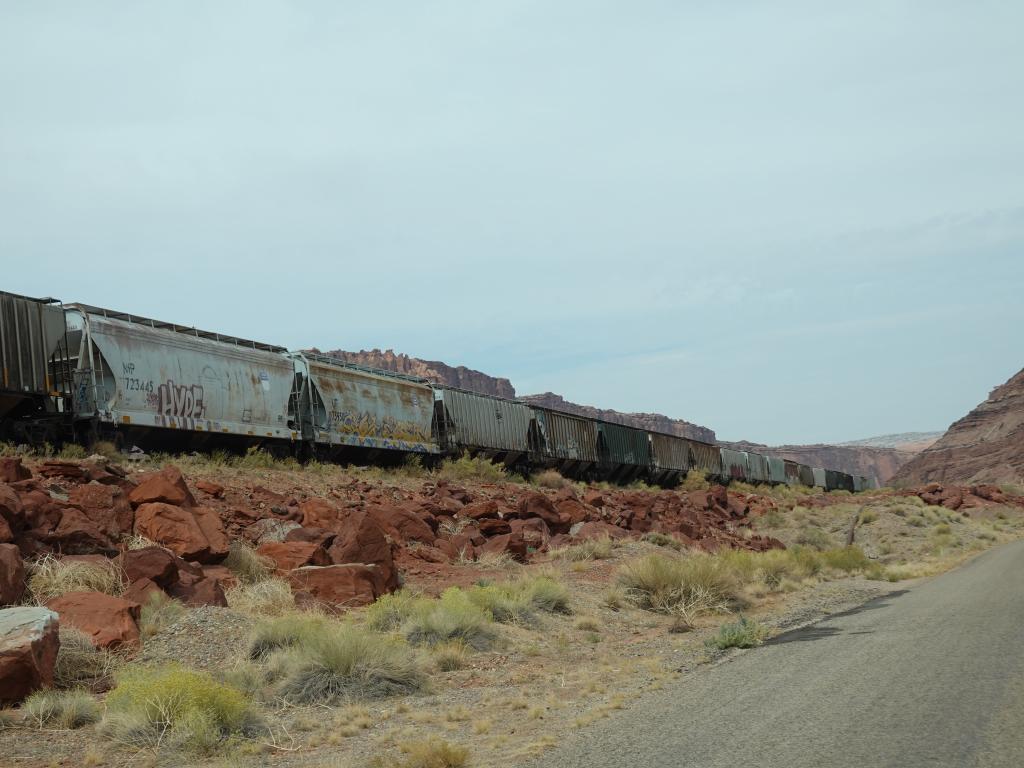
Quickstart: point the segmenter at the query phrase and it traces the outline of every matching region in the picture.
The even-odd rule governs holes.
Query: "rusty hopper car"
[[[338,456],[348,447],[402,453],[437,453],[438,449],[431,436],[434,401],[434,391],[424,379],[371,369],[315,354],[294,354],[302,413],[303,438],[314,442],[319,453]]]
[[[59,436],[59,416],[69,404],[66,334],[64,310],[53,298],[37,299],[0,291],[0,419],[5,429],[0,430],[3,438],[55,441]]]
[[[723,476],[726,480],[747,481],[748,458],[745,452],[725,448],[721,448],[722,472]]]
[[[686,476],[690,468],[690,458],[688,444],[685,440],[676,436],[666,434],[651,432],[650,436],[653,459],[652,478],[654,482],[667,485],[673,485]]]
[[[293,365],[283,348],[85,305],[68,305],[69,339],[78,343],[74,386],[75,414],[79,424],[89,423],[94,433],[120,442],[142,430],[164,436],[177,432],[192,445],[202,445],[205,437],[228,436],[244,438],[249,444],[287,444],[298,438],[289,409],[294,377]]]

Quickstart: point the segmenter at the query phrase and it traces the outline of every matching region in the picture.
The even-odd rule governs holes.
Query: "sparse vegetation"
[[[38,728],[55,728],[67,730],[75,729],[97,722],[101,715],[101,708],[94,698],[87,692],[82,690],[41,690],[29,695],[22,705],[22,711],[26,722]]]
[[[545,488],[559,490],[572,485],[572,481],[562,476],[557,470],[549,469],[536,474],[531,481],[536,485]]]
[[[676,539],[671,536],[658,532],[650,532],[642,535],[641,540],[661,547],[665,547],[679,551],[683,548],[681,543]]]
[[[434,738],[423,741],[410,742],[402,745],[401,749],[405,757],[397,761],[390,761],[384,758],[375,758],[371,763],[371,768],[462,768],[468,764],[469,751],[466,747],[455,745],[441,739]]]
[[[701,490],[708,490],[710,487],[710,482],[708,481],[704,472],[697,470],[690,470],[681,484],[680,489],[685,492]]]
[[[141,635],[144,640],[152,637],[168,626],[180,619],[188,609],[185,605],[178,601],[172,599],[162,592],[154,592],[149,597],[146,603],[142,605],[139,624]]]
[[[376,634],[351,625],[333,625],[307,635],[291,646],[283,665],[284,671],[278,689],[281,696],[288,701],[301,704],[328,703],[357,699],[375,699],[415,692],[425,687],[426,678],[410,648],[401,640]]]
[[[720,558],[696,553],[686,557],[669,557],[658,554],[653,554],[627,564],[619,571],[619,581],[625,589],[627,598],[639,607],[656,612],[670,614],[680,611],[693,612],[724,609],[743,602],[739,582],[734,571]]]
[[[767,631],[755,621],[741,616],[737,622],[723,624],[716,635],[707,641],[707,646],[721,650],[732,648],[750,648],[761,644],[767,635]]]
[[[551,550],[551,556],[560,559],[576,562],[591,560],[609,559],[613,556],[614,544],[610,537],[601,537],[587,540],[567,547]]]
[[[510,476],[502,465],[494,463],[484,457],[471,457],[465,455],[457,459],[447,459],[442,463],[437,472],[438,478],[451,482],[463,482],[471,480],[494,483],[508,481]]]
[[[490,615],[471,600],[466,592],[457,588],[449,588],[436,600],[422,601],[417,605],[417,609],[405,624],[404,631],[409,641],[416,645],[432,645],[459,640],[474,650],[488,650],[498,638],[492,624]]]
[[[109,683],[119,658],[107,650],[96,648],[88,635],[71,626],[62,626],[59,630],[60,644],[54,670],[54,685],[61,689],[71,689],[83,687],[100,688]]]
[[[28,588],[34,602],[41,604],[67,593],[77,591],[97,591],[112,595],[120,595],[125,587],[123,572],[112,560],[92,561],[68,560],[49,555],[45,555],[29,565]]]
[[[223,563],[236,577],[241,584],[254,584],[268,579],[274,571],[274,563],[271,559],[258,554],[250,544],[239,538],[231,542],[229,552]]]
[[[285,580],[277,578],[267,578],[256,582],[242,583],[228,589],[225,594],[228,604],[232,609],[252,615],[265,616],[279,616],[294,612],[295,602],[290,584]]]
[[[438,670],[444,672],[454,671],[465,667],[468,662],[469,652],[465,644],[455,641],[437,645],[432,648],[431,655]]]
[[[249,734],[259,730],[259,722],[242,693],[216,681],[208,674],[173,666],[126,670],[107,700],[107,714],[101,725],[101,733],[111,740],[135,748],[165,748],[207,754],[212,752],[230,736]]]

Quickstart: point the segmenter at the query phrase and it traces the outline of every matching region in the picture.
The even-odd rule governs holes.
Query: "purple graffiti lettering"
[[[200,419],[204,417],[203,387],[197,385],[177,385],[169,379],[165,384],[161,384],[158,389],[158,411],[160,415]]]

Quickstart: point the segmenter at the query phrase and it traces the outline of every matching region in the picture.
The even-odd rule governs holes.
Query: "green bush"
[[[666,547],[678,551],[682,550],[682,544],[676,539],[671,536],[658,532],[650,532],[642,535],[641,540],[661,547]]]
[[[767,635],[767,631],[759,623],[741,616],[738,622],[723,624],[715,636],[706,641],[707,646],[721,650],[732,648],[750,648],[761,644]]]
[[[68,730],[75,729],[96,722],[100,719],[101,709],[99,705],[86,691],[80,690],[57,691],[53,690],[40,690],[28,696],[22,704],[22,710],[26,721],[40,728],[48,727]]]
[[[536,609],[544,612],[566,614],[571,613],[569,591],[564,585],[549,576],[538,576],[516,583],[513,588],[523,594],[530,605]]]
[[[374,699],[416,692],[425,686],[426,680],[411,649],[403,641],[370,632],[349,624],[324,629],[305,638],[288,652],[279,691],[285,700],[300,704],[329,703],[353,699]]]
[[[549,553],[554,557],[574,562],[593,560],[608,559],[613,556],[614,543],[610,537],[602,537],[583,541],[581,543],[553,550]]]
[[[138,748],[157,747],[179,748],[201,753],[211,752],[226,739],[235,735],[250,735],[259,729],[259,723],[241,691],[219,683],[207,673],[188,670],[175,665],[160,667],[130,669],[121,674],[118,685],[107,698],[107,714],[100,731],[114,741]]]
[[[830,548],[834,546],[832,538],[827,532],[820,528],[816,527],[809,527],[800,532],[796,540],[798,544],[809,547],[816,550],[822,550]]]
[[[468,594],[462,590],[453,587],[445,591],[439,599],[422,601],[415,612],[405,623],[405,633],[410,643],[431,645],[458,640],[476,650],[485,650],[491,647],[497,638],[490,615],[471,600]]]
[[[407,590],[401,589],[393,593],[384,595],[379,598],[366,609],[367,626],[374,631],[384,632],[397,630],[415,611],[422,598]]]

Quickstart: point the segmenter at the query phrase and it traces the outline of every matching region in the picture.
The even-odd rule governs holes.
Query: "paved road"
[[[747,651],[716,667],[708,667],[672,685],[667,693],[617,714],[549,753],[536,765],[548,768],[642,766],[646,768],[709,768],[745,766],[799,768],[1024,767],[1024,542],[1016,542],[986,553],[959,569],[802,630],[780,636],[762,648]]]

